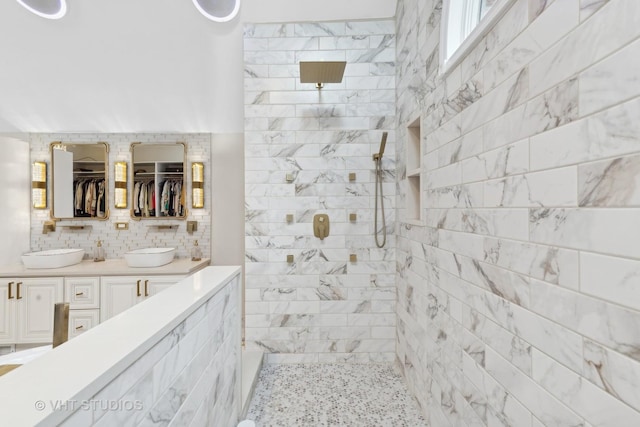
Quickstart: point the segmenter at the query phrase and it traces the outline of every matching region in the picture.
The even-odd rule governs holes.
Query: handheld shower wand
[[[388,134],[387,132],[383,132],[382,138],[381,140],[379,152],[374,154],[373,156],[373,160],[376,161],[380,159],[381,160],[382,159],[386,144],[386,142]]]
[[[379,152],[374,154],[373,155],[373,159],[376,163],[376,171],[375,196],[374,231],[375,239],[377,247],[382,248],[386,242],[386,225],[383,200],[382,171],[381,163],[385,147],[388,134],[387,132],[383,132]],[[380,199],[380,207],[382,218],[382,230],[383,234],[382,243],[379,242],[378,233],[378,199]],[[378,190],[379,188],[380,197],[378,197]]]

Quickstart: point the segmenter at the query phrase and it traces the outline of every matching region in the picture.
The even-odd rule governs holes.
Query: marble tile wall
[[[640,180],[640,86],[638,75],[640,44],[640,2],[629,0],[607,1],[575,0],[517,0],[496,25],[447,75],[439,75],[439,48],[442,0],[399,0],[397,12],[397,118],[396,141],[399,232],[397,238],[397,356],[411,390],[416,394],[431,426],[640,426],[640,206],[638,192]],[[405,166],[407,126],[420,116],[425,213],[423,226],[405,220]]]
[[[240,347],[240,278],[236,277],[220,291],[207,301],[153,347],[96,394],[85,401],[95,403],[90,410],[79,409],[64,421],[63,426],[87,425],[107,426],[164,425],[192,425],[197,426],[212,425],[224,427],[236,426],[240,412],[239,373]]]
[[[106,142],[109,147],[109,207],[110,215],[108,220],[65,220],[58,224],[71,225],[90,225],[90,228],[83,230],[69,230],[58,226],[56,232],[46,234],[42,233],[43,222],[50,219],[51,192],[51,184],[49,184],[48,209],[43,210],[31,209],[31,251],[65,248],[83,248],[87,257],[91,257],[97,240],[102,239],[107,258],[121,258],[126,251],[147,247],[177,247],[176,257],[181,258],[189,257],[194,241],[197,240],[205,256],[210,256],[211,250],[211,199],[205,196],[205,209],[191,209],[191,195],[187,193],[187,220],[194,220],[198,222],[198,230],[192,234],[187,233],[185,220],[168,219],[164,220],[131,220],[129,209],[114,209],[113,163],[117,161],[126,161],[131,175],[131,157],[130,146],[131,142],[154,143],[185,142],[187,146],[187,169],[191,162],[203,162],[205,166],[205,192],[211,179],[211,134],[194,134],[96,133],[88,134],[76,133],[71,134],[65,133],[50,134],[38,133],[29,135],[32,161],[46,161],[48,165],[49,183],[51,178],[51,167],[49,145],[54,141],[77,143]],[[158,223],[178,225],[178,229],[160,230],[150,226]],[[115,222],[128,222],[129,230],[116,230]],[[187,172],[187,181],[190,185],[191,176]],[[129,191],[133,188],[130,182]],[[129,193],[129,205],[131,201]]]
[[[246,313],[246,347],[264,349],[270,362],[350,362],[393,361],[395,357],[395,159],[394,151],[395,107],[395,26],[393,20],[377,21],[314,23],[263,24],[246,25],[244,31],[245,87]],[[385,248],[377,248],[374,239],[374,163],[371,155],[378,150],[383,131],[390,132],[383,160],[383,188],[388,237]],[[320,92],[313,84],[300,84],[298,61],[347,61],[343,83],[327,83]],[[330,218],[330,236],[322,240],[313,236],[312,216],[325,212]],[[350,254],[357,254],[357,262],[350,262]],[[294,255],[294,263],[287,263],[287,255]],[[349,181],[349,173],[356,173],[355,181]],[[293,182],[286,182],[286,174],[292,174]],[[348,218],[353,212],[358,217],[354,222]],[[291,223],[286,220],[287,214],[294,215]]]

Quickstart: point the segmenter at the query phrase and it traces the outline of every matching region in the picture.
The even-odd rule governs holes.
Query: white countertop
[[[69,413],[54,411],[49,403],[42,410],[36,410],[36,401],[50,402],[89,399],[110,382],[116,376],[151,348],[155,343],[183,321],[205,301],[219,291],[242,270],[237,266],[206,267],[143,303],[139,304],[99,325],[28,363],[0,377],[0,399],[1,415],[0,424],[8,426],[37,425],[43,422],[59,424]]]
[[[9,265],[0,267],[0,278],[59,277],[86,276],[138,275],[187,275],[199,270],[209,265],[210,259],[205,257],[200,261],[192,261],[188,258],[181,258],[175,259],[170,263],[160,267],[140,268],[133,268],[128,266],[124,259],[108,259],[103,262],[94,262],[91,260],[85,260],[75,265],[53,269],[27,269],[24,265],[20,264]]]

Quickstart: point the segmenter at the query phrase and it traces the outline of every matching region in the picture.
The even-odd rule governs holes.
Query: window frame
[[[439,50],[440,62],[440,70],[439,74],[442,76],[447,74],[454,68],[461,63],[468,54],[496,24],[517,0],[498,0],[480,20],[473,30],[469,34],[448,59],[446,54],[448,38],[450,2],[460,0],[443,0],[443,6],[440,27],[440,46]],[[476,0],[480,2],[483,0]]]

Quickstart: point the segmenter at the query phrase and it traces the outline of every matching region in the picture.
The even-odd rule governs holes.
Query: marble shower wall
[[[640,426],[640,171],[640,84],[637,71],[640,66],[640,1],[516,0],[506,14],[466,57],[444,77],[438,75],[438,53],[442,0],[399,0],[397,12],[397,147],[399,196],[398,275],[398,359],[432,426]],[[421,120],[424,212],[423,226],[404,221],[406,126],[419,116]]]
[[[387,21],[268,24],[246,25],[244,33],[245,75],[246,313],[246,338],[248,348],[260,348],[269,353],[268,360],[274,362],[392,361],[395,357],[395,167],[394,144],[395,112],[395,23]],[[384,160],[384,202],[388,234],[386,246],[379,250],[374,243],[374,165],[372,154],[378,150],[383,130],[390,133]],[[299,83],[299,61],[347,61],[345,76],[341,84],[328,83],[319,92],[314,85]],[[312,219],[316,213],[327,213],[330,218],[330,237],[321,240],[313,236]],[[287,263],[287,255],[294,255],[293,263]],[[357,261],[350,262],[350,254],[357,255]],[[349,181],[349,173],[356,173],[355,180]],[[287,182],[286,174],[291,174],[293,182]],[[349,214],[356,214],[356,220],[349,220]]]
[[[184,134],[166,133],[34,133],[28,135],[31,149],[31,161],[47,161],[49,181],[48,209],[43,210],[31,209],[31,251],[65,248],[85,248],[85,257],[91,257],[97,240],[102,239],[107,258],[121,258],[125,252],[146,247],[176,247],[176,258],[187,258],[196,239],[205,256],[209,257],[211,253],[211,205],[209,184],[211,180],[211,135],[203,133]],[[163,143],[186,142],[188,152],[186,160],[188,188],[191,189],[190,162],[203,162],[205,166],[205,209],[191,209],[191,193],[187,192],[187,220],[166,219],[162,220],[131,220],[130,209],[114,209],[114,161],[127,161],[130,181],[132,168],[130,146],[131,142],[154,143]],[[49,146],[52,141],[59,141],[73,143],[85,143],[106,142],[109,147],[109,179],[108,198],[110,215],[107,220],[67,220],[59,222],[56,232],[43,234],[42,229],[44,221],[50,220],[51,192],[51,167]],[[186,232],[186,220],[198,221],[198,230],[192,234]],[[90,225],[87,230],[65,230],[61,225]],[[177,225],[178,229],[160,230],[151,226],[155,224],[166,224]],[[129,230],[116,230],[115,222],[128,222]],[[131,193],[133,186],[129,181],[129,208],[131,205]]]

